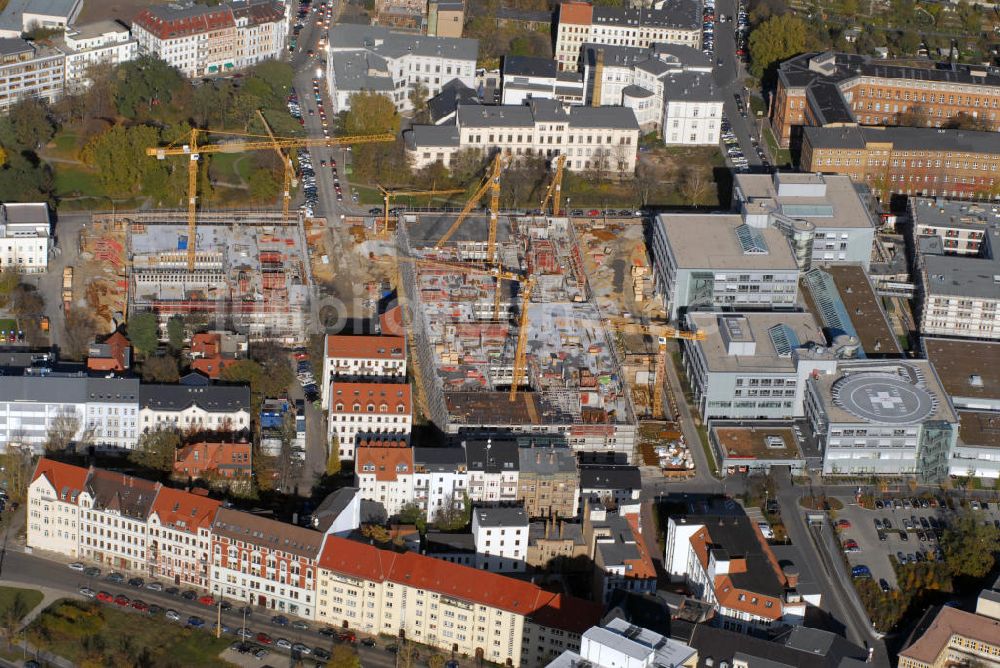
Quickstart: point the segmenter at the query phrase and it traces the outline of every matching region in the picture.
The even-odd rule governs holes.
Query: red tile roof
[[[919,663],[935,664],[954,636],[960,636],[985,643],[994,647],[1000,646],[1000,622],[985,616],[964,611],[948,606],[943,606],[927,630],[912,644],[901,651],[899,656]]]
[[[225,367],[238,361],[234,359],[226,358],[219,356],[213,356],[194,359],[191,364],[191,370],[202,373],[208,377],[214,379],[218,379]]]
[[[79,493],[84,489],[90,469],[67,464],[42,457],[38,462],[32,478],[32,483],[43,475],[55,490],[57,497],[61,500],[76,503]],[[64,498],[64,491],[67,492]]]
[[[339,335],[327,335],[326,352],[328,357],[343,358],[402,360],[406,359],[405,339],[399,336]]]
[[[635,543],[640,555],[638,559],[629,559],[625,560],[626,564],[631,566],[631,570],[626,573],[626,577],[641,579],[655,579],[657,576],[654,563],[648,551],[644,538],[639,530],[639,517],[637,513],[631,513],[624,516],[629,525],[634,537]]]
[[[236,27],[232,11],[227,4],[213,7],[195,7],[176,10],[170,7],[161,6],[144,9],[134,18],[133,25],[137,25],[161,39],[173,39],[217,30],[229,27]]]
[[[252,446],[248,443],[214,443],[202,442],[189,445],[179,449],[176,454],[176,460],[174,464],[174,472],[195,477],[205,471],[217,471],[221,469],[228,469],[238,474],[250,475],[252,468],[251,456]]]
[[[592,24],[593,8],[589,3],[583,2],[564,2],[560,4],[559,19],[560,24],[564,23],[586,25]]]
[[[208,357],[211,357],[220,354],[221,337],[217,334],[211,333],[199,333],[194,335],[191,346],[191,353]]]
[[[87,368],[96,371],[114,371],[118,372],[127,370],[130,362],[130,341],[120,332],[116,331],[99,343],[108,346],[108,357],[87,356]]]
[[[331,383],[331,411],[341,413],[369,413],[368,405],[374,404],[376,413],[382,413],[408,415],[412,414],[411,397],[411,389],[409,384],[397,383],[335,382]],[[341,410],[335,407],[340,403],[344,404]],[[381,410],[382,405],[386,405],[386,410]],[[354,405],[359,407],[356,411]],[[403,410],[398,410],[401,405]]]
[[[342,574],[380,582],[389,581],[435,592],[473,603],[484,605],[527,616],[542,625],[575,633],[581,633],[599,622],[603,608],[598,604],[547,591],[531,583],[429,557],[411,552],[396,553],[346,539],[331,536],[327,540],[319,561],[320,568]]]
[[[399,337],[404,337],[405,333],[402,314],[402,306],[396,306],[380,314],[380,327],[383,335]]]
[[[156,513],[161,524],[194,533],[203,528],[210,528],[221,502],[199,495],[172,488],[162,487],[159,492],[153,504],[152,511]]]
[[[412,475],[414,469],[412,448],[388,447],[358,447],[355,451],[355,470],[358,476],[374,474],[377,481],[396,481],[399,475]],[[366,470],[365,466],[374,466],[373,470]]]

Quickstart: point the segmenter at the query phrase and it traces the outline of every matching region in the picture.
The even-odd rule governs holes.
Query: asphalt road
[[[742,117],[736,104],[735,95],[740,94],[746,104],[747,97],[744,90],[743,81],[745,74],[743,67],[736,54],[735,30],[736,26],[737,0],[716,0],[716,18],[720,13],[727,16],[726,23],[715,22],[715,56],[716,62],[714,72],[716,83],[723,95],[724,111],[740,144],[742,150],[751,168],[763,166],[750,139],[751,135],[756,136],[756,129],[751,121]]]
[[[65,592],[69,598],[84,599],[77,591],[84,585],[96,591],[106,591],[114,595],[121,594],[169,609],[176,610],[185,621],[191,614],[206,620],[206,627],[214,625],[216,618],[216,609],[160,592],[109,583],[100,578],[90,578],[68,568],[66,564],[10,549],[0,553],[0,581],[42,586]],[[329,650],[334,643],[316,632],[320,625],[310,621],[310,630],[302,631],[274,624],[269,620],[277,612],[257,607],[247,621],[247,628],[256,633],[265,632],[274,639],[285,638],[293,643],[301,642],[311,647],[321,646]],[[383,639],[374,649],[358,645],[357,649],[363,665],[389,667],[395,665],[395,656],[385,651]],[[222,613],[223,624],[237,630],[243,626],[243,616],[232,611]],[[285,653],[272,646],[268,660],[272,662]],[[138,617],[146,614],[135,612]]]

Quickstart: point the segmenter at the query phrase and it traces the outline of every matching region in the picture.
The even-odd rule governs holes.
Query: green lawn
[[[70,197],[83,195],[97,197],[103,197],[105,191],[96,172],[80,167],[75,167],[65,164],[55,163],[53,166],[55,174],[55,187],[57,197]]]
[[[64,159],[76,159],[77,145],[79,137],[71,131],[64,130],[56,135],[51,142],[51,147],[46,147],[45,154],[47,155]]]
[[[762,133],[764,141],[767,143],[769,150],[775,162],[775,166],[780,166],[791,165],[791,155],[788,149],[779,148],[777,141],[770,127],[765,125]]]
[[[19,588],[4,586],[0,586],[0,619],[5,619],[9,611],[19,596],[21,601],[17,604],[20,611],[19,618],[22,618],[37,606],[42,601],[43,597],[42,592],[33,589]]]
[[[230,665],[220,659],[219,655],[233,640],[225,638],[217,639],[208,632],[188,628],[160,619],[152,619],[94,603],[84,603],[62,599],[46,609],[28,628],[28,638],[34,644],[62,656],[78,665],[89,659],[96,659],[108,665],[143,665],[153,667],[182,666],[191,668]]]
[[[17,324],[16,320],[12,319],[0,319],[0,331],[12,331],[17,329]]]

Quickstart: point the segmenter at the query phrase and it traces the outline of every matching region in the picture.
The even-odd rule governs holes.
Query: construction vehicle
[[[556,170],[553,179],[547,188],[545,196],[541,204],[541,209],[544,214],[550,202],[552,203],[551,216],[560,216],[562,211],[561,205],[562,197],[562,180],[566,159],[566,155],[560,154],[555,160]]]
[[[667,325],[639,323],[623,318],[610,318],[608,322],[610,326],[620,333],[632,333],[650,336],[657,338],[657,348],[655,370],[653,384],[652,412],[654,419],[663,419],[663,393],[666,380],[666,362],[667,352],[666,347],[668,339],[692,340],[701,341],[707,338],[705,331],[685,331]]]
[[[196,254],[196,225],[198,161],[202,153],[237,153],[255,150],[274,150],[279,152],[283,149],[310,147],[334,147],[344,145],[395,141],[395,134],[387,133],[336,138],[299,138],[279,137],[193,128],[187,138],[188,143],[180,145],[175,142],[164,147],[147,147],[147,156],[163,159],[169,156],[188,155],[188,217],[187,268],[189,272],[194,270]],[[199,140],[210,135],[234,138],[234,140],[213,144],[202,144]]]
[[[389,228],[389,210],[392,198],[403,196],[424,196],[433,197],[437,195],[445,195],[458,194],[464,192],[464,189],[442,189],[420,190],[388,189],[378,184],[376,184],[384,199],[384,206],[382,224],[382,232],[388,232]],[[378,234],[377,224],[374,233]]]

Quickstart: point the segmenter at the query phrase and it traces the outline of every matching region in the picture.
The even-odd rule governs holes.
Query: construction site
[[[190,238],[186,211],[133,211],[127,215],[129,308],[133,312],[149,311],[156,314],[163,326],[172,315],[182,315],[218,329],[227,329],[245,334],[251,339],[271,339],[288,344],[300,343],[305,335],[310,298],[311,275],[305,232],[297,217],[286,218],[278,211],[241,210],[215,213],[200,211],[195,238]]]

